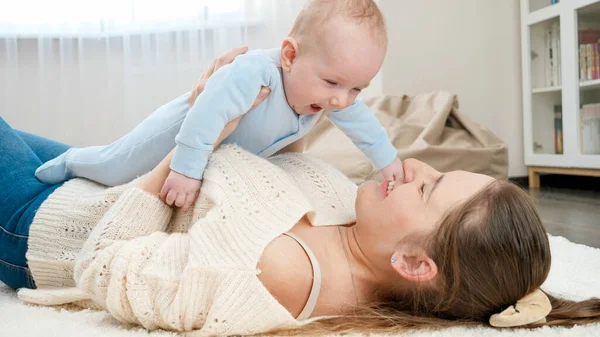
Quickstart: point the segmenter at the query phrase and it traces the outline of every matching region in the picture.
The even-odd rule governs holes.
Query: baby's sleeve
[[[242,55],[235,58],[234,62],[221,68],[210,77],[203,92],[199,95],[194,104],[188,113],[176,138],[176,149],[170,166],[172,170],[189,177],[197,179],[202,179],[209,157],[213,150],[214,144],[226,124],[230,121],[248,112],[260,91],[262,86],[272,86],[273,66],[263,55]]]
[[[393,162],[397,155],[397,151],[389,139],[386,131],[375,116],[364,103],[362,100],[356,100],[352,105],[344,109],[330,112],[327,116],[331,121],[335,125],[347,135],[352,141],[370,160],[377,169],[381,169],[387,166]]]

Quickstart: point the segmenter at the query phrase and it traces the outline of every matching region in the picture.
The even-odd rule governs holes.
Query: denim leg
[[[42,137],[18,130],[14,130],[19,136],[29,147],[32,150],[42,163],[51,160],[67,151],[71,147],[65,144]]]
[[[23,287],[34,288],[35,286],[26,261],[27,241],[29,234],[29,229],[35,213],[41,204],[59,185],[46,185],[37,180],[34,175],[35,170],[41,163],[40,159],[21,137],[0,117],[0,189],[3,193],[0,193],[0,280],[13,288],[19,288]]]
[[[36,171],[36,175],[41,181],[49,183],[64,181],[74,177],[83,177],[108,186],[113,186],[127,183],[154,168],[176,145],[175,140],[188,111],[187,99],[190,94],[187,93],[160,107],[127,134],[109,145],[80,148],[73,148],[62,155],[46,163]]]

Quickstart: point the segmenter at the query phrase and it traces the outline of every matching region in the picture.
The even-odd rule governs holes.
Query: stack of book
[[[600,103],[588,104],[582,106],[581,113],[581,138],[582,154],[600,154]]]
[[[555,154],[563,154],[563,142],[562,119],[562,105],[555,105],[554,108],[554,146]]]
[[[600,30],[581,30],[579,33],[579,65],[580,73],[579,75],[580,81],[588,81],[600,79],[600,58],[599,56],[600,52],[599,48],[600,44]]]
[[[562,81],[561,78],[561,65],[560,30],[559,22],[557,20],[545,30],[544,37],[544,72],[545,86],[548,87],[560,86]]]

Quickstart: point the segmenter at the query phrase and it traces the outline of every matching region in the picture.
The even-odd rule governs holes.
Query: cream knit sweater
[[[263,250],[273,239],[292,228],[305,214],[314,226],[347,224],[354,221],[354,205],[356,186],[340,173],[326,164],[299,154],[288,154],[265,160],[233,146],[225,146],[214,153],[205,172],[201,195],[193,211],[186,215],[172,210],[157,198],[138,189],[134,183],[109,189],[82,179],[72,180],[52,194],[39,210],[32,224],[27,258],[38,290],[21,289],[18,296],[25,302],[47,305],[74,303],[81,306],[104,308],[120,321],[141,325],[149,330],[160,329],[179,331],[193,331],[199,335],[255,334],[278,328],[293,328],[311,321],[298,321],[270,295],[257,276],[260,272],[256,267]]]

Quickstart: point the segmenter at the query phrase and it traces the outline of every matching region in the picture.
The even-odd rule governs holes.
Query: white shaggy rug
[[[0,285],[0,337],[28,337],[32,336],[49,337],[54,336],[59,337],[92,336],[115,337],[151,336],[153,337],[178,336],[164,331],[151,333],[139,328],[126,328],[106,313],[88,310],[75,312],[43,307],[33,307],[22,304],[17,298],[15,292],[4,285]],[[572,243],[561,237],[550,237],[553,257],[553,263],[549,277],[543,287],[547,291],[555,295],[576,300],[592,297],[600,297],[600,250]],[[499,330],[485,327],[473,328],[455,328],[438,331],[419,331],[402,335],[409,337],[448,337],[452,336],[469,337],[534,337],[559,336],[596,337],[600,336],[600,323],[570,328],[551,328],[547,327],[531,330]]]

